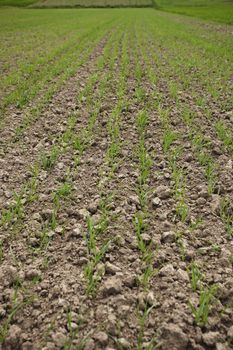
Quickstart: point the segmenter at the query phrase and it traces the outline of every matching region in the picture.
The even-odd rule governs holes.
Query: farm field
[[[0,0],[0,7],[9,6],[23,7],[44,8],[73,8],[77,7],[86,8],[92,8],[125,7],[153,7],[153,0],[38,0]]]
[[[153,2],[150,0],[98,0],[65,0],[41,0],[43,1],[34,2],[33,7],[43,8],[70,7],[83,7],[81,8],[90,7],[105,7],[103,8],[112,7],[151,7]]]
[[[233,24],[233,3],[229,1],[230,2],[224,2],[220,0],[213,1],[193,0],[186,2],[182,0],[174,0],[176,1],[168,0],[157,0],[157,3],[160,8],[165,11],[187,15],[193,17],[195,17],[210,21],[219,22],[231,25]]]
[[[101,350],[230,350],[233,346],[233,137],[232,90],[233,52],[232,27],[153,9],[31,9],[1,8],[0,13],[0,250],[0,350]]]

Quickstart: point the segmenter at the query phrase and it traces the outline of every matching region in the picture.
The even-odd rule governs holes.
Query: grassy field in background
[[[83,8],[88,7],[86,8],[94,7],[92,8],[99,7],[105,8],[110,7],[151,7],[152,5],[152,0],[67,0],[44,0],[34,3],[33,7],[45,8],[68,7],[81,7]]]
[[[221,3],[223,4],[215,4],[208,6],[166,6],[161,8],[161,9],[166,11],[185,15],[200,18],[206,20],[212,21],[219,22],[231,25],[233,24],[233,4],[225,3]]]
[[[32,5],[37,8],[62,8],[81,7],[85,8],[86,7],[90,8],[91,7],[95,8],[96,7],[103,7],[101,8],[110,7],[151,7],[153,3],[153,0],[40,0],[42,1],[34,0],[0,0],[0,6],[7,6],[24,7]]]
[[[207,20],[219,22],[229,24],[233,24],[233,2],[227,2],[220,0],[160,0],[156,0],[156,3],[160,9],[166,11],[175,13],[182,14]]]

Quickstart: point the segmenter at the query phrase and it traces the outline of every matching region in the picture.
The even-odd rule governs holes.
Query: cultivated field
[[[34,3],[32,7],[45,8],[66,7],[84,7],[82,8],[89,7],[142,7],[151,7],[154,1],[150,0],[67,0],[42,0]]]
[[[1,105],[0,148],[0,350],[84,350],[156,350],[230,350],[233,346],[233,226],[233,134],[232,91],[233,51],[232,27],[150,9],[99,9],[79,10],[73,9],[41,10],[12,8],[0,10],[0,101]]]
[[[201,18],[205,20],[209,20],[229,24],[233,24],[233,1],[213,0],[156,0],[157,6],[165,11],[177,13],[195,17]]]

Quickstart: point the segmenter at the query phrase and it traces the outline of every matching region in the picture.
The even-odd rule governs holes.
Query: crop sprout
[[[190,303],[190,307],[193,314],[194,318],[196,324],[202,327],[206,325],[208,321],[209,314],[211,305],[212,305],[217,291],[217,287],[218,286],[214,285],[213,286],[205,288],[200,291],[199,304],[197,307]]]
[[[190,277],[191,284],[193,292],[194,291],[195,291],[201,287],[200,283],[201,283],[203,277],[201,272],[198,266],[195,262],[192,262],[189,267],[188,270]]]
[[[46,170],[50,170],[54,167],[56,162],[58,159],[60,153],[58,147],[54,146],[53,147],[50,153],[46,154],[44,152],[41,156],[41,161],[42,169]]]
[[[146,323],[151,312],[154,307],[154,305],[148,307],[147,306],[143,312],[139,312],[139,318],[138,316],[139,322],[139,331],[137,339],[137,350],[141,350],[143,349],[150,350],[154,349],[154,347],[156,343],[154,337],[153,338],[146,346],[146,347],[143,346],[144,334]]]
[[[221,197],[220,208],[220,217],[223,223],[227,233],[230,239],[233,235],[233,211],[230,206],[230,202],[228,198],[227,197],[223,197],[222,199]]]

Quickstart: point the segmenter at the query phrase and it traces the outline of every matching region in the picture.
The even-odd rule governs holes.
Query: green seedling
[[[41,233],[40,236],[40,241],[39,250],[43,250],[47,249],[48,246],[50,241],[50,238],[48,234],[48,229],[46,228],[44,228]]]
[[[160,101],[157,106],[158,113],[163,127],[164,129],[168,129],[169,127],[169,119],[170,109],[168,108],[164,108],[162,107]],[[158,98],[161,99],[162,99],[162,95],[161,97]]]
[[[136,99],[139,103],[144,101],[145,100],[145,96],[146,96],[144,88],[143,89],[140,85],[140,87],[136,87],[135,91],[135,95]]]
[[[92,294],[95,292],[97,284],[101,279],[102,274],[100,271],[96,271],[96,267],[98,263],[102,260],[108,250],[112,240],[108,240],[108,241],[104,243],[102,247],[98,250],[97,250],[95,245],[94,253],[93,251],[90,259],[86,265],[84,271],[84,277],[85,275],[87,285],[86,286],[86,290],[87,294]]]
[[[80,156],[82,155],[86,147],[86,141],[83,140],[85,140],[84,135],[80,134],[80,135],[74,137],[73,140],[73,146],[74,150],[78,151]]]
[[[175,82],[171,82],[169,85],[169,91],[171,95],[172,98],[176,100],[177,100],[178,94],[178,88],[176,83]]]
[[[153,259],[154,255],[153,252],[150,247],[148,247],[145,252],[143,258],[143,262],[145,263],[145,267],[142,275],[140,281],[141,279],[141,282],[144,287],[144,288],[148,288],[149,284],[151,279],[155,273],[155,270],[153,266]]]
[[[14,193],[14,198],[13,202],[10,206],[9,209],[3,209],[1,213],[1,223],[2,225],[9,224],[13,224],[22,219],[24,215],[24,209],[25,199],[23,198],[23,194]]]
[[[183,198],[181,198],[177,204],[176,207],[176,214],[179,219],[183,222],[185,222],[187,220],[189,213],[189,209]]]
[[[207,148],[207,149],[211,147],[211,141],[205,137],[199,132],[198,132],[194,134],[192,138],[192,143],[195,149],[198,153],[203,152],[203,150]]]
[[[146,182],[148,178],[150,173],[150,169],[152,165],[152,161],[148,153],[144,144],[144,140],[142,139],[140,139],[138,149],[139,168],[140,173],[139,178],[139,183],[140,185],[144,185]]]
[[[142,68],[140,63],[138,62],[136,66],[135,72],[135,76],[138,82],[140,83],[142,76]]]
[[[71,193],[73,188],[72,184],[68,182],[64,182],[55,192],[53,195],[53,199],[55,204],[60,199],[70,196]]]
[[[57,160],[58,160],[59,154],[60,153],[58,147],[54,146],[51,151],[50,154],[42,154],[41,159],[41,165],[44,170],[50,170],[54,167]]]
[[[179,236],[177,236],[176,241],[179,248],[179,250],[181,257],[182,261],[185,261],[186,253],[186,247],[183,241],[182,236],[183,235],[181,232]]]
[[[208,193],[211,194],[213,193],[216,187],[217,180],[216,171],[216,167],[214,161],[210,155],[204,150],[201,150],[198,155],[198,160],[201,165],[204,166],[205,171],[204,171],[208,184]]]
[[[197,229],[203,222],[203,219],[201,218],[197,218],[197,219],[193,221],[191,219],[191,221],[189,225],[189,229],[191,233]]]
[[[233,157],[233,134],[231,134],[229,130],[226,125],[225,125],[223,121],[220,120],[215,124],[215,128],[217,132],[218,137],[221,139],[226,148],[228,148],[230,152],[232,157]]]
[[[192,128],[192,126],[194,122],[194,115],[191,110],[188,107],[184,109],[182,114],[182,118],[185,124],[190,128]]]
[[[136,122],[138,130],[138,132],[140,136],[144,135],[146,126],[148,123],[148,116],[146,112],[147,111],[142,111],[138,114]]]
[[[69,350],[73,349],[73,343],[74,339],[78,337],[79,330],[79,326],[80,326],[82,322],[81,318],[78,318],[78,320],[73,320],[71,311],[70,310],[67,314],[67,325],[68,335],[66,340],[63,346],[63,350]],[[76,350],[84,350],[87,337],[84,337],[86,338],[81,339],[79,343],[75,347]],[[73,329],[72,324],[74,321],[77,326],[75,329]]]
[[[146,245],[144,241],[143,242],[142,234],[144,231],[146,227],[145,221],[144,214],[140,212],[138,212],[135,216],[133,221],[136,230],[136,234],[138,246],[139,250],[143,252],[143,253],[146,252]]]
[[[3,243],[1,239],[0,242],[0,264],[2,262],[4,257],[3,248]]]
[[[212,244],[211,248],[214,253],[220,253],[221,251],[221,247],[217,244]]]
[[[168,159],[170,169],[171,168],[174,179],[178,178],[179,177],[181,172],[183,173],[181,169],[178,168],[177,161],[180,156],[181,156],[182,152],[182,148],[181,147],[177,147],[173,149],[169,152]]]
[[[203,327],[207,324],[211,305],[213,304],[214,298],[217,291],[217,289],[216,285],[214,285],[209,288],[204,289],[200,291],[199,305],[196,307],[190,303],[190,305],[194,318],[196,324],[202,327]]]
[[[198,266],[195,262],[192,262],[189,267],[188,270],[190,276],[191,286],[193,291],[196,291],[200,286],[201,281],[203,276]]]
[[[89,215],[87,218],[87,233],[86,238],[87,246],[89,254],[91,253],[95,253],[96,251],[96,236],[97,234],[93,221]]]
[[[227,197],[223,197],[221,200],[220,205],[220,217],[224,225],[226,231],[229,237],[232,237],[233,235],[233,212],[231,208],[230,207],[230,202],[228,198]]]
[[[139,332],[137,340],[137,350],[141,350],[144,349],[143,344],[144,333],[146,324],[146,322],[151,312],[154,307],[154,305],[153,305],[150,307],[145,309],[142,314],[140,312],[139,315]],[[150,346],[149,348],[146,349],[150,349]],[[154,340],[153,341],[154,343]]]
[[[31,169],[30,174],[31,172],[31,178],[28,183],[26,187],[26,192],[27,202],[31,203],[35,201],[37,198],[36,192],[38,185],[39,167],[38,165],[34,165]]]
[[[28,305],[33,302],[34,298],[32,297],[28,297],[27,299],[20,303],[17,303],[17,300],[15,299],[13,307],[10,310],[8,314],[7,318],[2,324],[0,327],[0,344],[3,344],[6,339],[7,338],[9,329],[12,322],[13,321],[16,314],[17,313],[24,307],[27,305]]]

